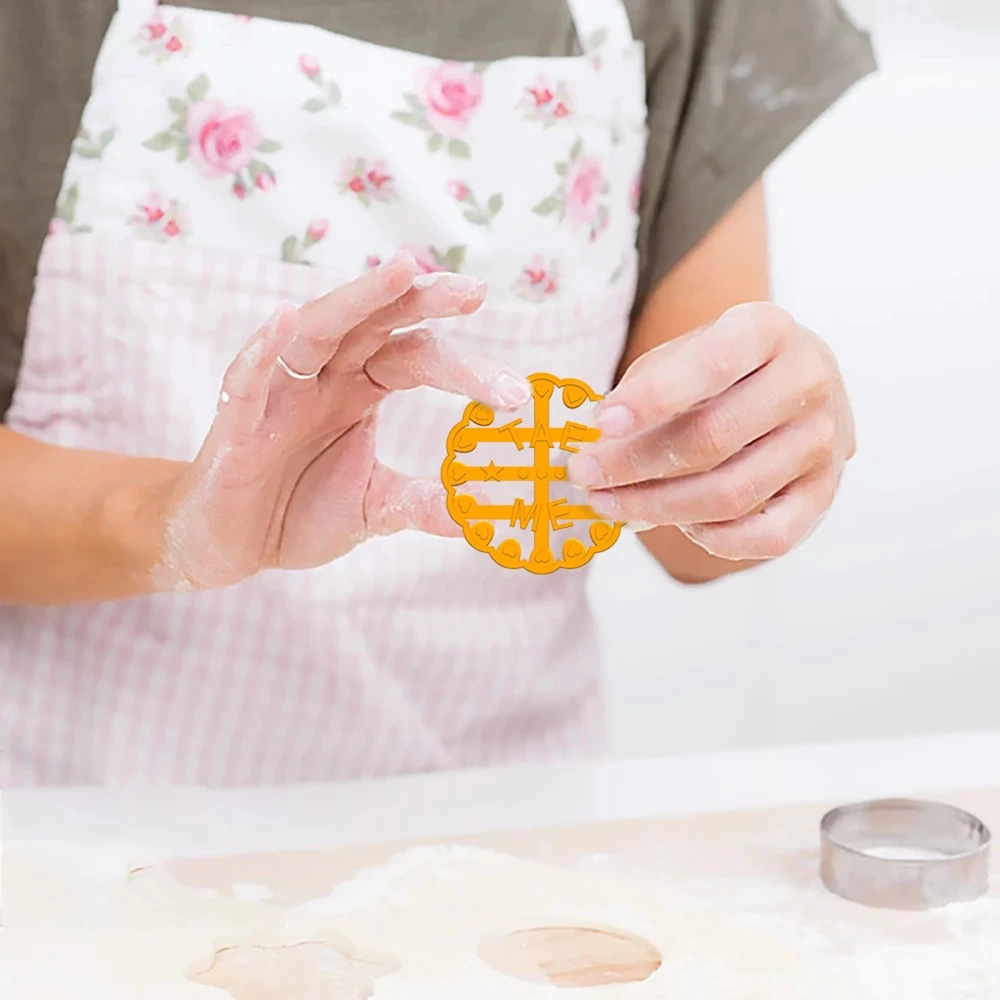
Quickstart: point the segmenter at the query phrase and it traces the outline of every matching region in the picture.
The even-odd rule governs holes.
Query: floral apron
[[[8,422],[13,429],[61,445],[182,459],[194,456],[213,418],[220,381],[227,364],[279,300],[305,303],[407,245],[424,269],[472,272],[491,283],[487,304],[476,316],[438,324],[459,346],[486,351],[525,373],[548,371],[608,389],[625,343],[635,286],[638,184],[645,153],[645,78],[641,44],[633,39],[621,0],[569,0],[584,56],[458,64],[372,45],[306,25],[121,0],[96,64],[93,86],[40,261],[20,384]],[[155,596],[88,607],[0,609],[0,776],[6,783],[189,783],[227,785],[321,780],[531,760],[600,750],[604,723],[600,658],[582,570],[540,576],[501,568],[464,542],[408,533],[370,541],[328,567],[300,573],[266,573],[226,591]],[[449,428],[461,418],[463,400],[424,388],[390,397],[380,410],[378,459],[410,475],[439,476]]]

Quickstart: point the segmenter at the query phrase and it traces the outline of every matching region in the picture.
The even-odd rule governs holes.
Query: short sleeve
[[[837,0],[697,0],[668,4],[653,0],[640,8],[632,1],[637,34],[646,41],[650,132],[641,213],[639,302],[706,234],[787,147],[853,85],[876,68],[870,37],[850,21]]]

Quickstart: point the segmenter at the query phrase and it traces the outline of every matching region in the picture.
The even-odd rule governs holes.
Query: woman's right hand
[[[409,478],[378,463],[374,454],[377,407],[389,393],[425,385],[479,400],[499,409],[516,410],[530,399],[530,384],[506,366],[480,355],[463,355],[422,328],[390,336],[394,330],[413,327],[428,319],[471,314],[483,304],[485,284],[469,277],[445,274],[418,277],[415,261],[406,253],[300,309],[284,305],[250,340],[226,373],[215,420],[196,459],[183,467],[142,506],[161,529],[164,543],[150,582],[155,590],[206,589],[234,584],[266,568],[304,569],[329,563],[370,537],[412,528],[445,537],[462,535],[448,514],[440,481]],[[279,365],[279,357],[295,372],[321,374],[309,380],[295,380]]]

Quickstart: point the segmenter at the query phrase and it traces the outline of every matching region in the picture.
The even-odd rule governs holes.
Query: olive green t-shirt
[[[634,34],[645,43],[650,130],[641,209],[639,302],[763,173],[770,163],[850,86],[875,68],[869,37],[849,22],[836,0],[625,0]],[[0,417],[7,412],[16,383],[36,265],[89,88],[100,44],[115,9],[116,0],[0,0]],[[485,61],[512,56],[557,57],[580,53],[567,0],[183,0],[175,6],[200,7],[308,23],[377,44],[459,61]]]

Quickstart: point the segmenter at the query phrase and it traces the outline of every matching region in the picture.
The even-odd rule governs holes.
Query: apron
[[[491,285],[485,308],[474,316],[437,325],[461,347],[486,351],[526,374],[544,370],[607,391],[625,343],[635,288],[638,188],[646,141],[644,58],[620,0],[569,0],[583,57],[511,58],[485,64],[454,63],[365,43],[306,25],[121,0],[95,66],[93,86],[39,265],[21,379],[8,423],[14,429],[54,444],[190,460],[210,426],[225,366],[281,299],[300,304],[323,294],[406,245],[424,269],[473,272]],[[603,744],[604,710],[598,638],[586,595],[586,569],[543,576],[503,569],[463,541],[406,533],[369,541],[331,565],[307,572],[270,572],[221,592],[159,595],[83,608],[0,608],[0,776],[5,783],[234,785],[310,781],[528,761],[598,752]],[[449,428],[459,421],[466,401],[424,388],[390,396],[380,411],[377,458],[410,475],[439,476]]]

